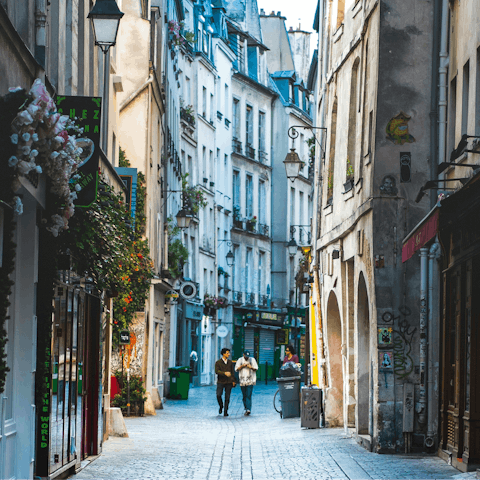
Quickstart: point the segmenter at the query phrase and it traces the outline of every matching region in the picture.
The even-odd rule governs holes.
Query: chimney
[[[281,12],[279,10],[277,13],[278,18],[279,17],[281,16]]]
[[[275,12],[273,10],[270,15],[271,16],[275,16]]]
[[[264,17],[265,13],[265,12],[263,8],[261,8],[260,11],[260,15],[263,15]]]
[[[291,26],[290,25],[289,32],[293,32],[293,27]]]

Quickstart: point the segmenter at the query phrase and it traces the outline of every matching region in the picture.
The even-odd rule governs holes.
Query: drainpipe
[[[419,401],[416,410],[419,415],[418,420],[421,425],[426,423],[427,402],[425,385],[426,373],[427,349],[427,292],[428,248],[422,247],[420,250],[420,256],[421,268],[420,275],[421,279],[420,284],[420,384]]]
[[[438,278],[438,263],[436,262],[441,254],[439,241],[437,239],[430,249],[428,257],[428,377],[427,381],[428,387],[427,391],[429,404],[428,411],[427,436],[425,440],[425,447],[430,448],[435,447],[438,424],[438,420],[436,416],[438,409],[438,373],[439,365],[438,354],[439,330],[438,299],[438,284],[436,279]]]
[[[439,126],[439,135],[438,140],[439,144],[438,155],[438,163],[445,161],[446,147],[447,110],[447,79],[449,60],[447,48],[448,34],[448,17],[449,13],[448,0],[442,0],[441,27],[440,49],[439,84],[438,120]]]
[[[35,3],[35,59],[42,67],[45,71],[46,47],[46,31],[47,9],[46,0],[36,0]],[[45,81],[45,73],[43,70],[42,75],[42,81]]]

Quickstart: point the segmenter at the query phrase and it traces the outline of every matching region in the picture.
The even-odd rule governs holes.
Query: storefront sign
[[[217,336],[221,338],[223,338],[227,336],[228,334],[228,328],[224,325],[220,325],[216,330]]]
[[[56,96],[57,111],[63,115],[68,115],[71,120],[75,119],[75,123],[84,129],[82,134],[76,133],[77,141],[77,145],[82,148],[83,152],[80,156],[82,160],[77,169],[77,174],[80,175],[80,179],[70,180],[71,185],[79,184],[82,188],[77,193],[77,198],[74,203],[76,207],[82,207],[87,208],[96,200],[98,183],[98,172],[100,149],[99,143],[100,139],[101,105],[102,99],[100,97],[66,96]]]
[[[275,332],[276,334],[276,344],[279,345],[288,345],[289,331],[288,329],[280,329]]]
[[[189,303],[186,303],[185,317],[188,319],[199,320],[201,320],[203,315],[203,308],[201,305]]]
[[[119,335],[119,343],[122,345],[129,345],[130,343],[130,332],[127,330],[122,330]]]
[[[123,182],[126,188],[126,204],[130,210],[133,221],[133,227],[135,220],[136,205],[137,189],[137,168],[130,168],[116,167],[115,169],[119,175]]]
[[[436,235],[438,230],[439,210],[437,209],[434,213],[418,226],[414,232],[409,236],[406,242],[404,242],[402,250],[402,262],[405,262],[413,256],[415,252],[421,248]]]
[[[277,313],[266,312],[262,312],[261,315],[261,319],[268,320],[272,320],[277,321]]]

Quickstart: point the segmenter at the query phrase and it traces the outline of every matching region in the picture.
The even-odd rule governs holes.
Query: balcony
[[[258,228],[257,230],[260,235],[267,237],[269,236],[269,226],[265,224],[258,224]]]
[[[264,307],[268,307],[268,299],[269,299],[268,295],[259,295],[259,306]]]
[[[302,245],[310,245],[311,243],[311,232],[306,230],[305,228],[300,228],[299,235],[299,244]]]
[[[233,291],[233,295],[232,302],[234,305],[242,305],[243,303],[243,292],[235,291]]]
[[[247,157],[253,160],[255,159],[255,149],[250,145],[252,144],[247,143],[245,148],[246,152],[245,153]]]
[[[238,154],[242,154],[242,142],[237,139],[238,138],[233,137],[232,140],[232,146],[233,152]]]
[[[180,111],[180,118],[187,123],[190,127],[195,128],[195,118],[192,111],[181,106]]]
[[[261,150],[259,150],[259,162],[265,165],[269,164],[268,163],[268,153]]]
[[[236,219],[234,216],[233,221],[233,227],[239,229],[243,230],[243,221],[242,219],[238,217]]]
[[[255,304],[255,293],[249,292],[248,291],[245,295],[245,304],[249,306],[254,306]]]

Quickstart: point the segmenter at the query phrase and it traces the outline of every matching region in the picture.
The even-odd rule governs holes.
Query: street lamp
[[[102,117],[103,115],[102,132],[102,147],[105,153],[107,153],[108,137],[108,80],[109,64],[107,55],[110,48],[115,45],[120,21],[124,14],[119,9],[115,0],[97,0],[87,17],[91,20],[95,41],[95,45],[98,45],[104,54],[104,60],[103,64],[104,72]]]
[[[294,148],[291,148],[289,153],[287,154],[285,159],[283,163],[284,163],[286,171],[286,175],[289,180],[293,182],[298,176],[301,170],[305,164],[300,159]]]
[[[298,246],[294,238],[292,237],[290,241],[288,242],[287,247],[289,254],[292,258],[296,254],[298,250]]]
[[[119,9],[115,0],[97,0],[93,8],[88,15],[91,20],[96,45],[100,46],[101,49],[105,55],[111,46],[116,45],[116,39],[120,21],[124,14]]]
[[[234,265],[235,259],[234,253],[233,253],[230,249],[226,256],[226,261],[228,266],[231,267]]]
[[[184,229],[188,228],[193,217],[193,214],[188,210],[184,207],[176,214],[177,225],[179,228]]]

